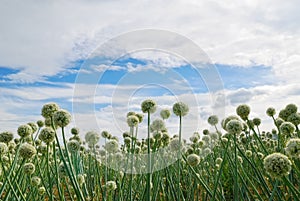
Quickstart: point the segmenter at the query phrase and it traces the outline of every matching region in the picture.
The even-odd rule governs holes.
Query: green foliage
[[[118,201],[141,200],[203,200],[300,200],[300,150],[299,115],[296,104],[289,104],[276,115],[275,109],[270,107],[266,111],[266,116],[275,122],[270,131],[259,131],[263,117],[248,119],[251,114],[249,105],[239,105],[236,110],[238,116],[228,116],[219,123],[218,116],[210,115],[207,122],[211,129],[203,128],[204,134],[196,131],[187,139],[181,139],[181,128],[184,124],[184,117],[188,112],[188,106],[181,102],[173,104],[173,113],[180,118],[179,135],[170,136],[166,119],[171,115],[170,110],[166,109],[159,111],[162,119],[156,119],[150,122],[150,114],[156,112],[156,103],[150,99],[143,102],[141,106],[142,112],[148,113],[149,138],[141,140],[138,134],[139,123],[143,122],[143,115],[133,112],[127,115],[128,132],[122,134],[123,139],[119,139],[108,131],[89,131],[83,137],[77,128],[69,129],[70,137],[68,141],[65,135],[66,127],[70,122],[71,116],[67,111],[61,110],[57,104],[51,103],[44,105],[41,113],[45,120],[22,125],[18,129],[18,136],[6,131],[0,132],[0,200],[114,200]],[[174,161],[159,170],[154,168],[170,161]],[[151,173],[147,172],[147,160],[151,161]],[[161,158],[151,156],[163,150]],[[100,147],[100,136],[105,140],[105,144]],[[176,163],[176,157],[179,152],[180,156]]]

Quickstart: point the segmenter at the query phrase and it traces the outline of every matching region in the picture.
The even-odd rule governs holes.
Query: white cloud
[[[119,1],[89,1],[77,0],[72,2],[66,1],[42,2],[30,1],[23,2],[19,1],[6,1],[1,3],[0,8],[1,15],[0,24],[2,28],[0,35],[0,52],[1,56],[0,65],[14,68],[23,69],[19,74],[9,76],[9,78],[26,82],[32,82],[45,76],[51,76],[63,71],[73,61],[87,57],[98,45],[109,39],[122,33],[138,29],[149,28],[155,28],[173,31],[186,36],[197,43],[210,57],[214,63],[218,63],[249,66],[254,64],[271,65],[281,81],[287,81],[288,69],[282,75],[283,68],[293,68],[295,72],[300,67],[293,67],[294,55],[298,55],[300,50],[299,35],[300,14],[298,5],[296,0],[282,2],[278,0],[274,1],[207,1],[203,2],[197,1],[178,1],[170,3],[165,1],[157,0],[149,2],[145,1],[133,2],[128,6],[127,2]]]
[[[120,66],[112,65],[108,65],[102,64],[100,65],[92,65],[90,66],[91,70],[91,71],[100,72],[104,72],[108,70],[113,71],[117,71],[124,70],[125,68]]]
[[[82,130],[82,135],[89,130],[107,130],[111,132],[115,135],[121,136],[122,132],[127,130],[126,117],[126,113],[129,111],[141,112],[140,107],[141,102],[148,97],[117,96],[112,99],[111,94],[115,85],[103,85],[100,95],[96,93],[93,100],[86,99],[87,91],[84,90],[80,91],[80,96],[77,96],[76,102],[82,102],[83,104],[78,106],[86,107],[84,103],[88,103],[95,100],[95,104],[106,104],[107,106],[101,108],[93,107],[91,111],[85,111],[85,108],[77,109],[73,111],[73,116],[77,126]],[[1,130],[10,130],[16,132],[17,127],[21,124],[42,119],[40,112],[42,105],[52,98],[56,97],[61,99],[60,103],[63,105],[70,104],[74,85],[68,84],[64,89],[47,87],[48,88],[28,87],[22,87],[18,89],[4,91],[6,93],[0,95],[0,100],[2,104],[0,115],[5,117],[0,120]],[[274,127],[271,120],[265,113],[266,109],[271,106],[277,109],[277,113],[289,103],[294,103],[298,104],[300,101],[299,95],[300,87],[296,84],[280,85],[274,86],[270,85],[253,87],[248,89],[228,90],[224,91],[227,101],[225,107],[226,115],[235,114],[235,108],[240,104],[244,103],[251,106],[251,118],[255,117],[259,117],[263,120],[262,130],[269,130]],[[160,109],[165,108],[172,110],[172,106],[175,102],[180,101],[187,103],[190,107],[190,113],[184,118],[183,135],[186,137],[190,136],[194,131],[201,131],[206,128],[211,128],[206,121],[209,115],[219,112],[215,107],[215,103],[211,101],[211,94],[199,94],[185,93],[176,97],[168,95],[162,96],[152,97],[158,104],[158,112],[154,114],[152,119],[158,118]],[[178,131],[178,119],[174,114],[167,122],[168,127],[171,134],[176,134]],[[138,86],[122,86],[120,91],[124,94]],[[140,137],[145,137],[146,129],[146,121],[141,125],[140,132]],[[85,84],[83,88],[94,87]],[[222,119],[222,113],[219,118]],[[75,125],[74,121],[71,126]]]

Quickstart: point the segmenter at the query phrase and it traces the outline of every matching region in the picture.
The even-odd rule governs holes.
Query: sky
[[[296,0],[286,1],[272,0],[259,0],[190,1],[176,0],[171,2],[158,0],[148,1],[99,1],[95,0],[53,1],[29,1],[3,0],[0,5],[0,102],[0,132],[8,130],[15,133],[19,125],[42,119],[41,108],[45,103],[55,102],[72,113],[73,120],[70,126],[79,126],[82,136],[89,130],[101,131],[106,130],[117,136],[128,130],[126,123],[126,113],[130,111],[141,112],[140,105],[143,100],[150,98],[157,102],[158,108],[152,119],[159,118],[159,111],[164,108],[171,109],[175,102],[182,101],[190,105],[190,112],[183,120],[183,134],[186,138],[196,131],[201,133],[204,128],[212,129],[206,121],[211,114],[217,114],[222,118],[227,115],[235,114],[235,108],[240,104],[248,104],[251,108],[250,118],[260,117],[263,123],[262,128],[268,131],[274,127],[265,112],[270,105],[278,111],[290,103],[300,104],[300,82],[299,78],[300,62],[300,9]],[[174,114],[166,122],[171,134],[178,133],[178,118]],[[140,126],[140,138],[144,138],[146,131],[146,120]]]

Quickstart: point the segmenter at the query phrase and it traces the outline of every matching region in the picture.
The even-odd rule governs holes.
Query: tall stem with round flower
[[[188,105],[182,102],[178,102],[173,105],[173,113],[177,116],[179,117],[179,148],[177,157],[178,157],[177,165],[178,171],[177,189],[179,194],[178,197],[179,201],[180,200],[182,195],[182,199],[184,200],[184,198],[182,194],[181,195],[180,179],[181,170],[180,166],[181,158],[181,141],[182,135],[181,137],[182,129],[182,117],[188,114],[189,110],[189,109]]]
[[[148,100],[143,101],[141,105],[141,108],[143,113],[147,113],[148,120],[147,134],[148,139],[147,148],[147,152],[148,156],[147,161],[147,178],[146,193],[146,197],[147,201],[150,201],[151,199],[151,161],[150,138],[150,114],[155,112],[156,110],[156,102],[150,99],[146,99]]]
[[[226,129],[228,132],[234,136],[234,154],[235,158],[234,173],[234,200],[237,200],[238,198],[238,190],[239,192],[238,185],[238,170],[237,172],[238,167],[237,144],[237,135],[238,135],[242,132],[243,128],[243,125],[241,121],[233,119],[234,120],[230,120],[226,125]]]
[[[55,127],[57,126],[61,127],[62,134],[64,147],[66,152],[67,160],[67,162],[64,155],[61,149],[58,137],[57,138],[57,134],[55,135],[59,150],[60,153],[63,161],[63,163],[67,171],[70,178],[72,184],[78,197],[80,200],[84,200],[84,197],[81,190],[76,178],[73,168],[69,153],[67,143],[66,145],[66,140],[65,136],[64,127],[68,125],[69,124],[71,120],[71,116],[69,112],[65,110],[57,110],[51,117],[52,127],[55,131]],[[68,165],[67,163],[68,160]]]
[[[130,196],[129,194],[130,200],[133,200],[132,194],[133,194],[132,190],[133,172],[133,164],[134,148],[134,128],[137,127],[137,126],[139,122],[139,118],[135,115],[131,115],[127,117],[127,123],[130,128],[130,135],[132,136],[131,145],[130,155],[131,157],[130,165],[131,169],[130,180]]]

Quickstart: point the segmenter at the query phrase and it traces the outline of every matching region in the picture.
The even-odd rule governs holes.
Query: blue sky
[[[14,1],[5,1],[0,6],[0,24],[2,28],[0,34],[0,100],[2,104],[0,111],[1,131],[8,130],[16,131],[18,125],[41,119],[40,110],[43,104],[53,101],[59,103],[61,107],[70,110],[75,117],[72,125],[80,126],[85,131],[90,129],[111,130],[116,135],[127,128],[124,122],[126,113],[130,110],[139,111],[139,104],[144,98],[152,97],[160,104],[160,108],[170,108],[175,101],[182,100],[190,104],[191,112],[186,121],[186,135],[207,127],[206,118],[214,112],[223,96],[215,92],[209,91],[205,82],[200,76],[208,74],[209,68],[194,68],[191,61],[184,60],[181,56],[158,51],[125,52],[123,56],[113,61],[108,58],[95,56],[102,44],[123,34],[145,29],[166,30],[182,36],[196,44],[203,52],[202,56],[215,68],[222,81],[222,92],[225,97],[225,104],[223,108],[227,114],[233,114],[238,104],[247,103],[253,108],[252,117],[260,116],[263,120],[265,130],[273,127],[265,113],[267,107],[272,106],[279,110],[289,103],[300,104],[300,83],[298,73],[300,69],[300,11],[296,0],[286,2],[265,0],[261,1],[189,1],[177,0],[170,4],[161,0],[135,2],[130,6],[121,1],[108,1],[110,2],[77,0],[72,2],[64,1],[47,3],[31,1],[22,2]],[[193,58],[197,58],[197,54],[189,49],[179,38],[175,37],[170,47],[186,52]],[[177,119],[173,116],[168,123],[172,133],[176,132]],[[120,49],[106,48],[104,54],[119,54]],[[220,85],[218,81],[210,80],[210,85]],[[95,119],[97,126],[93,125],[91,119]],[[87,68],[86,64],[98,64]],[[78,74],[82,75],[85,79],[78,79]],[[136,45],[143,45],[142,40]],[[74,108],[74,104],[82,108]]]
[[[246,68],[235,66],[225,65],[219,64],[215,64],[216,67],[224,83],[224,87],[228,89],[247,88],[267,84],[271,84],[275,82],[274,75],[272,75],[272,67],[257,66],[253,66]],[[7,77],[18,73],[22,70],[15,69],[8,67],[0,67],[0,86],[2,87],[13,88],[22,86],[33,87],[51,86],[54,87],[61,83],[74,83],[81,65],[82,61],[78,61],[74,67],[70,68],[73,71],[70,71],[59,73],[53,76],[46,77],[44,82],[19,83]],[[144,62],[140,62],[134,59],[126,61],[118,62],[115,64],[125,68],[124,70],[114,71],[108,69],[104,74],[100,81],[101,84],[115,84],[127,73],[126,66],[128,63],[137,64],[141,64]],[[195,70],[189,64],[184,66],[179,66],[175,71],[182,75],[187,79],[195,80],[197,77],[193,77]],[[202,80],[196,80],[194,84],[202,84],[199,88],[205,87],[201,81]],[[154,79],[157,78],[154,73],[151,78],[151,74],[149,79]],[[147,65],[144,63],[145,67]]]

